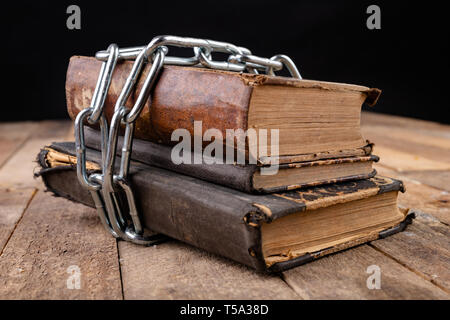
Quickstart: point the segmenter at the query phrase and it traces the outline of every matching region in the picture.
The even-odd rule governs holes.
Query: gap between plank
[[[299,299],[304,300],[311,300],[311,298],[306,294],[303,295],[298,291],[303,289],[297,287],[297,288],[289,284],[289,283],[286,279],[284,275],[284,272],[280,272],[279,275],[280,279],[295,293],[295,295],[299,297]]]
[[[23,209],[19,219],[18,219],[16,225],[15,223],[14,227],[10,233],[3,247],[0,252],[0,257],[1,257],[11,238],[17,228],[17,227],[21,221],[26,211],[29,207],[31,203],[38,191],[38,189],[36,188],[34,188],[32,193],[29,199],[26,204],[25,208]]]
[[[3,162],[0,165],[0,171],[9,161],[26,143],[29,139],[31,135],[32,134],[28,134],[18,146],[11,152],[10,153],[7,158],[5,158]]]
[[[115,239],[116,241],[116,247],[118,260],[119,270],[119,275],[121,286],[121,292],[122,300],[125,300],[124,293],[124,286],[122,274],[122,269],[120,256],[119,243],[119,239]]]
[[[391,259],[397,263],[401,265],[410,271],[414,273],[425,280],[428,281],[440,289],[448,294],[450,294],[450,290],[437,283],[431,278],[427,276],[421,272],[410,267],[398,259],[375,246],[370,243],[368,243],[368,245],[385,256]]]

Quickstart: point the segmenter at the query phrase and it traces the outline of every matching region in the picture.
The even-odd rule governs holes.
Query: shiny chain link
[[[236,46],[230,43],[211,40],[164,35],[155,37],[147,46],[124,48],[120,49],[114,44],[110,45],[107,50],[97,52],[96,59],[103,61],[90,106],[79,113],[75,121],[75,138],[77,162],[77,176],[80,184],[90,192],[102,223],[107,230],[115,237],[138,244],[150,245],[164,241],[168,238],[159,234],[150,236],[144,235],[144,230],[128,178],[135,123],[151,93],[163,65],[191,66],[238,72],[247,72],[255,74],[262,72],[271,75],[285,67],[292,77],[301,79],[301,75],[292,60],[284,55],[276,55],[270,58],[265,58],[252,55],[251,51],[246,48]],[[114,114],[109,125],[107,121],[103,109],[110,85],[115,67],[119,60],[134,60],[133,65],[115,105]],[[84,136],[84,127],[89,124],[99,124],[101,133],[101,152],[102,158],[101,173],[88,173],[86,166],[86,148]],[[125,106],[128,99],[135,87],[143,68],[150,61],[151,67],[133,107],[129,109]],[[169,46],[192,48],[194,52],[193,56],[188,58],[168,56]],[[121,157],[118,173],[116,173],[116,157],[118,137],[121,125],[125,126]],[[226,61],[219,61],[212,58],[213,52],[221,52],[229,55]],[[128,214],[124,214],[122,199],[119,194],[125,194],[128,210]]]

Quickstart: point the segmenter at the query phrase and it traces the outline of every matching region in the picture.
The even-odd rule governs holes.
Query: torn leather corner
[[[372,154],[374,146],[375,146],[375,143],[374,143],[367,139],[366,141],[366,145],[363,147],[362,148],[366,153],[366,155],[368,155]]]
[[[245,85],[253,87],[263,85],[267,80],[267,76],[263,75],[253,74],[246,74],[242,73],[241,75],[240,73],[241,78],[243,81]]]
[[[373,107],[378,101],[382,91],[379,89],[375,88],[371,88],[366,92],[367,96],[365,102],[368,106]]]
[[[400,181],[400,192],[405,193],[406,192],[406,188],[403,182],[404,181]]]
[[[245,215],[243,219],[245,223],[249,226],[253,227],[258,228],[260,227],[262,222],[271,222],[272,220],[272,213],[271,209],[264,205],[256,203],[254,203],[251,205],[257,209],[255,211],[251,211]]]
[[[35,179],[41,176],[41,171],[44,169],[48,168],[48,166],[45,160],[48,152],[49,151],[44,149],[46,148],[42,149],[40,149],[40,151],[36,157],[35,161],[41,168],[42,169],[38,172],[33,172],[33,175]]]
[[[251,211],[244,216],[243,219],[246,225],[255,228],[260,228],[262,222],[266,221],[266,219],[265,215],[259,212],[255,211]]]

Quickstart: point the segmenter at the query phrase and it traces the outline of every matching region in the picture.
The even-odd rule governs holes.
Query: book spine
[[[194,138],[194,121],[202,120],[202,134],[209,128],[219,129],[226,138],[226,130],[231,129],[235,130],[240,129],[246,131],[248,124],[248,110],[252,89],[245,77],[237,73],[230,73],[193,68],[170,66],[165,66],[152,93],[151,102],[147,101],[136,124],[135,137],[146,140],[169,145],[177,144],[171,140],[172,132],[177,129],[187,129]],[[92,57],[85,57],[75,56],[70,59],[66,77],[66,90],[67,110],[73,121],[79,112],[90,105],[91,100],[96,84],[101,65],[101,62]],[[133,65],[132,61],[124,61],[118,63],[114,72],[110,88],[104,106],[105,115],[110,120],[113,114],[116,101]],[[132,107],[144,82],[151,65],[147,65],[139,79],[136,88],[128,100],[127,107]]]
[[[255,165],[219,164],[204,164],[203,159],[201,164],[194,164],[194,154],[191,152],[191,162],[187,164],[186,163],[174,164],[171,158],[171,147],[150,142],[145,140],[135,139],[133,143],[132,154],[132,159],[150,165],[169,170],[225,186],[245,192],[252,193],[257,192],[253,187],[252,181],[253,173],[259,168]],[[101,140],[99,131],[89,128],[85,129],[85,142],[87,147],[97,150],[101,150]],[[118,142],[117,155],[120,155],[123,141],[123,137],[119,136]]]

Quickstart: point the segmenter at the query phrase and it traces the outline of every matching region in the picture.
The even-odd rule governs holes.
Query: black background
[[[186,1],[182,2],[164,1],[79,1],[17,1],[9,3],[2,2],[1,14],[3,90],[2,109],[0,120],[5,121],[66,118],[64,83],[68,60],[71,55],[93,55],[113,42],[122,47],[147,44],[155,35],[168,34],[206,38],[230,42],[247,47],[256,55],[269,57],[277,53],[287,54],[296,62],[304,78],[311,79],[359,84],[383,89],[382,96],[374,111],[450,123],[448,113],[449,41],[448,12],[444,6],[445,2],[369,1],[207,1]],[[66,26],[66,9],[71,3],[81,7],[81,30],[68,30]],[[381,7],[381,30],[370,30],[366,27],[367,7],[375,3]]]

